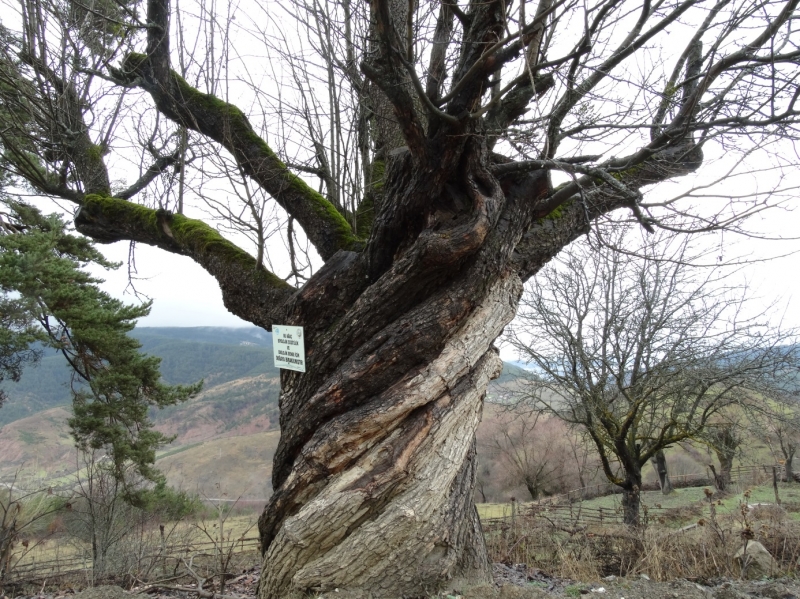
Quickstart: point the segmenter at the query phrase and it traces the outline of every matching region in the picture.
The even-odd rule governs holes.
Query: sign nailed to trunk
[[[305,358],[303,328],[297,326],[273,325],[272,329],[274,364],[276,368],[288,369],[301,372],[305,372]]]

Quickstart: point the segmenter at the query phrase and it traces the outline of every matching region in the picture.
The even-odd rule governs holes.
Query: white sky
[[[222,303],[222,296],[216,281],[189,258],[172,255],[156,248],[138,245],[136,251],[136,265],[138,269],[137,290],[153,298],[154,302],[151,314],[139,321],[140,326],[182,326],[252,326],[248,323],[229,313]],[[781,318],[784,325],[800,327],[800,253],[746,265],[738,274],[748,281],[753,299],[752,306],[757,309],[775,303],[774,320]],[[737,253],[751,253],[753,257],[777,255],[800,251],[800,240],[775,241],[739,240],[736,245]],[[128,302],[137,301],[128,285],[127,267],[123,265],[119,270],[101,274],[107,280],[102,286],[107,292]],[[800,210],[790,213],[776,211],[765,216],[769,228],[777,235],[789,236],[800,230]],[[128,244],[121,242],[99,247],[111,260],[126,262],[128,255]],[[508,347],[501,347],[501,354],[504,360],[516,360],[518,356]]]
[[[175,255],[139,244],[136,250],[137,279],[134,284],[138,291],[155,300],[151,314],[139,322],[143,326],[250,326],[246,322],[231,314],[223,307],[220,291],[214,279],[188,258]],[[767,262],[753,262],[742,269],[740,275],[745,278],[757,299],[752,305],[765,306],[776,304],[784,309],[776,312],[776,318],[783,316],[785,325],[800,326],[800,253]],[[248,64],[264,64],[265,57],[256,55],[265,51],[257,42],[261,27],[254,27],[254,22],[269,21],[270,8],[280,4],[258,3],[258,10],[235,23],[249,23],[252,30],[234,28],[235,38],[241,37],[246,54],[231,56],[231,70],[226,85],[236,86],[238,68],[245,82],[249,80]],[[726,261],[734,256],[748,255],[755,260],[800,251],[800,241],[760,241],[749,239],[734,240],[734,236],[726,234],[713,250],[718,254],[720,245]],[[764,213],[753,227],[771,236],[787,238],[800,235],[800,207],[794,212],[775,210]],[[112,295],[130,301],[137,301],[129,287],[127,268],[124,264],[117,272],[96,273],[106,279],[103,288]],[[723,181],[722,192],[734,195],[745,187],[764,190],[776,179],[773,172],[754,174],[748,181]],[[787,146],[787,152],[777,152],[791,178],[800,178],[800,169],[796,169],[797,150]],[[113,261],[127,262],[128,243],[119,243],[106,246],[97,246]],[[285,264],[274,263],[287,254],[285,250],[274,252],[271,267],[276,273],[288,272]],[[673,28],[667,50],[679,51],[683,46],[678,43],[682,30]],[[715,169],[712,156],[700,171],[713,178]],[[247,86],[224,90],[244,99]],[[257,111],[258,107],[251,98],[241,106],[246,112]],[[185,25],[189,34],[193,32],[191,19],[187,12]],[[127,169],[121,166],[115,177],[134,167],[128,165]],[[673,192],[658,187],[657,196]],[[203,218],[202,214],[187,211],[187,216]],[[714,203],[713,199],[699,198],[695,202]],[[643,54],[641,60],[652,60],[652,56]],[[269,69],[265,69],[259,76],[269,76]],[[668,56],[656,55],[663,63]],[[615,152],[622,152],[622,148],[609,148]],[[513,359],[511,355],[504,352],[504,358]],[[250,252],[253,246],[242,244]],[[716,157],[724,160],[724,154]]]

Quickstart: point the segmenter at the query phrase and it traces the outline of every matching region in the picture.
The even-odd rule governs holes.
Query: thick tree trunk
[[[534,501],[538,500],[540,492],[540,488],[536,480],[526,480],[525,485],[530,495],[532,500]]]
[[[642,482],[641,471],[638,472],[628,473],[623,487],[622,502],[624,524],[632,526],[639,526],[640,522],[640,497]]]
[[[377,597],[427,596],[445,584],[480,583],[490,581],[490,569],[473,495],[477,468],[475,438],[487,384],[500,373],[502,364],[492,343],[513,316],[522,285],[516,275],[504,275],[491,282],[483,299],[460,320],[440,351],[428,363],[410,368],[397,382],[377,391],[353,414],[336,415],[315,431],[297,456],[260,521],[262,542],[266,549],[259,594],[262,599],[276,599],[294,592],[367,589]],[[282,396],[282,409],[291,403],[291,387]],[[415,317],[411,321],[422,330],[428,323]],[[400,345],[395,351],[414,352],[414,346]],[[382,343],[394,342],[389,336]]]
[[[671,482],[669,478],[666,458],[663,450],[659,450],[654,456],[652,462],[658,476],[661,490],[664,495],[670,494],[673,490]]]

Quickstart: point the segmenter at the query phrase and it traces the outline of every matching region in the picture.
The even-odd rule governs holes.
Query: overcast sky
[[[154,302],[150,316],[140,320],[139,326],[234,326],[253,326],[226,311],[222,301],[221,293],[215,280],[189,258],[174,255],[140,244],[136,250],[137,278],[135,284],[138,291],[153,298]],[[746,278],[750,285],[753,307],[759,309],[776,302],[779,308],[774,311],[774,319],[783,318],[784,325],[800,326],[800,253],[764,262],[755,262],[744,267],[739,276]],[[800,250],[800,241],[764,241],[736,239],[730,235],[722,239],[726,254],[749,254],[754,258],[778,255]],[[790,236],[800,229],[800,210],[790,213],[777,211],[765,216],[766,222],[776,235]],[[136,300],[128,283],[127,265],[123,265],[118,271],[102,273],[106,281],[103,286],[106,291],[129,302]],[[120,243],[98,246],[112,260],[126,262],[128,255],[128,243]],[[502,358],[513,361],[516,357],[510,348],[503,348]],[[716,258],[711,252],[709,258]]]

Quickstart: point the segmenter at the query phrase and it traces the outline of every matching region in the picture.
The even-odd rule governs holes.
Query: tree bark
[[[265,555],[259,594],[262,599],[276,599],[292,592],[324,592],[335,589],[368,589],[379,597],[423,596],[440,589],[448,580],[472,583],[490,582],[490,570],[473,494],[477,468],[475,434],[488,381],[499,375],[502,364],[492,343],[513,316],[522,285],[516,276],[508,273],[492,282],[483,299],[457,322],[446,343],[428,363],[411,368],[395,383],[378,390],[354,413],[337,414],[316,430],[283,475],[278,467],[276,493],[259,521]],[[297,400],[290,375],[281,400],[282,414]],[[404,343],[393,346],[398,361],[415,348]],[[289,436],[275,459],[292,454],[286,448],[293,439],[289,421]],[[409,320],[421,330],[428,324],[417,314]],[[398,343],[392,337],[383,339],[384,344]]]
[[[631,526],[639,526],[640,522],[640,496],[642,484],[641,471],[637,472],[629,472],[623,485],[622,503],[624,524]]]
[[[793,458],[796,451],[796,445],[789,443],[788,442],[783,450],[785,461],[784,468],[785,466],[785,474],[786,482],[794,482],[793,463]]]
[[[663,450],[659,450],[654,456],[652,462],[655,469],[658,475],[662,494],[667,495],[673,491],[673,487],[669,478],[666,458]]]
[[[540,487],[538,483],[535,479],[526,479],[525,484],[526,488],[530,495],[532,500],[534,501],[538,500],[540,492]]]

